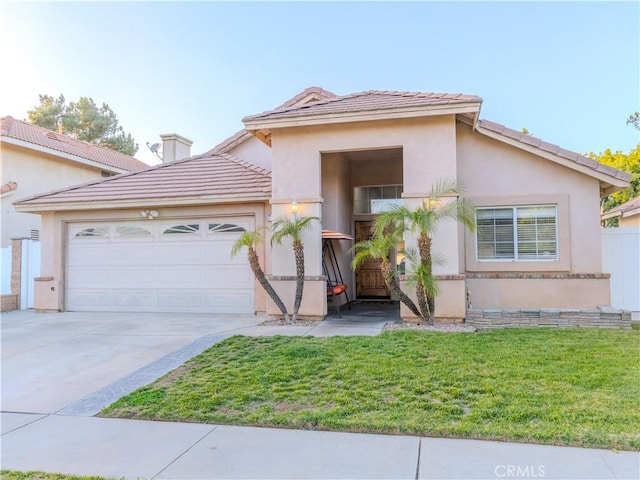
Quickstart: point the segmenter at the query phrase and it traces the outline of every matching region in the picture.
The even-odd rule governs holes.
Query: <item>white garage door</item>
[[[242,231],[253,229],[253,217],[165,220],[147,220],[131,222],[69,224],[68,236],[66,309],[72,311],[176,312],[210,313],[254,313],[254,280],[244,253],[230,259],[230,252],[233,244]]]

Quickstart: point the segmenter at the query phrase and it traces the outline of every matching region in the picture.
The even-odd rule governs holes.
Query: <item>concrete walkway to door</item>
[[[27,311],[2,314],[2,469],[30,470],[123,478],[334,478],[405,478],[410,479],[505,478],[519,472],[532,477],[596,479],[638,478],[639,453],[480,441],[224,426],[98,418],[92,415],[120,396],[161,376],[214,343],[233,335],[377,335],[387,321],[386,317],[367,322],[354,316],[332,317],[312,327],[284,326],[257,326],[265,319],[256,316],[86,313],[36,314]]]

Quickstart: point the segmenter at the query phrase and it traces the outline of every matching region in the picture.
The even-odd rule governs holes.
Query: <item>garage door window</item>
[[[83,229],[75,234],[75,237],[107,237],[109,232],[108,227],[89,227]]]
[[[152,232],[142,227],[138,226],[133,226],[128,225],[124,226],[118,226],[116,230],[116,237],[150,237],[152,234]]]
[[[163,235],[182,234],[199,234],[199,224],[179,224],[181,225],[176,225],[166,229],[163,231]]]
[[[209,233],[222,233],[243,232],[247,231],[244,228],[234,224],[222,224],[211,223],[209,226]]]

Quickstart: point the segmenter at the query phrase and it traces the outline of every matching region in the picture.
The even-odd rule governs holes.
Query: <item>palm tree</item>
[[[248,258],[250,266],[254,275],[266,292],[283,314],[286,322],[291,324],[291,320],[283,302],[267,279],[260,265],[258,257],[254,247],[262,242],[262,237],[259,231],[254,231],[250,232],[245,232],[237,239],[232,248],[230,256],[235,257],[245,246],[248,252]]]
[[[304,247],[301,238],[303,231],[308,228],[311,222],[320,219],[317,217],[300,217],[294,215],[293,219],[286,217],[281,217],[273,222],[273,230],[271,238],[272,245],[275,243],[280,245],[284,239],[290,237],[292,242],[296,266],[296,287],[293,314],[293,323],[297,320],[298,314],[302,299],[304,286]]]
[[[367,260],[379,260],[382,273],[385,283],[390,292],[399,298],[411,311],[415,315],[425,321],[428,317],[423,316],[409,296],[401,290],[398,281],[395,270],[389,260],[389,254],[392,248],[398,244],[402,232],[397,229],[393,232],[389,232],[384,235],[375,235],[370,239],[359,242],[352,247],[355,252],[354,258],[351,265],[355,269],[363,262]]]
[[[376,219],[374,225],[374,233],[381,236],[388,227],[396,228],[401,227],[406,231],[418,234],[417,243],[421,269],[418,270],[416,295],[423,314],[429,316],[430,321],[434,321],[435,295],[433,291],[429,286],[433,284],[433,272],[432,237],[440,221],[447,219],[454,219],[462,223],[472,231],[475,225],[475,218],[473,206],[470,202],[459,198],[461,191],[455,180],[441,180],[432,187],[428,201],[412,211],[404,206],[393,206],[389,211],[381,213]]]

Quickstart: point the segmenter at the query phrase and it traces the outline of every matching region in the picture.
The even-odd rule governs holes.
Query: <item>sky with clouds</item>
[[[242,128],[241,118],[273,108],[310,86],[319,86],[340,95],[367,90],[425,91],[474,94],[483,98],[481,117],[518,129],[525,127],[541,139],[581,153],[608,149],[628,151],[639,142],[638,132],[625,123],[628,115],[640,109],[640,4],[636,2],[198,2],[0,2],[0,36],[3,72],[0,76],[0,115],[23,119],[38,100],[38,94],[63,95],[70,101],[85,96],[110,104],[124,129],[132,134],[140,146],[137,157],[148,163],[158,163],[144,144],[158,142],[160,133],[178,133],[193,140],[192,154],[204,152]]]

